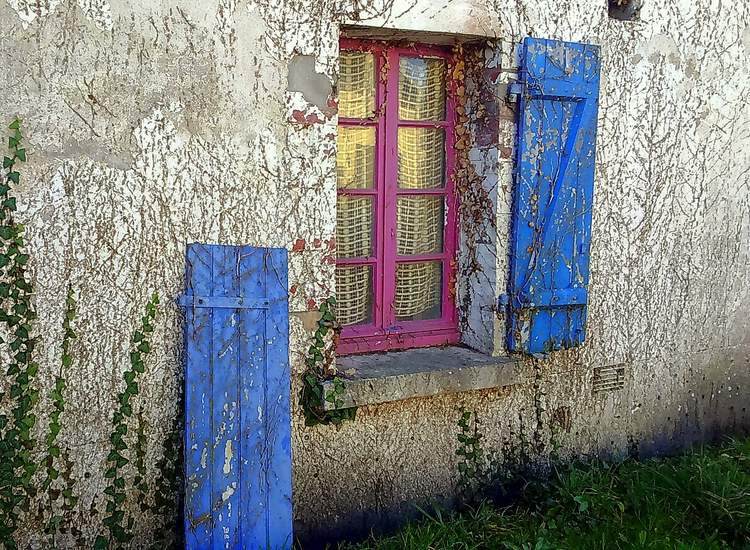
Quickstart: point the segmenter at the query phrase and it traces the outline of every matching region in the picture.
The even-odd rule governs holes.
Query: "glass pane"
[[[372,322],[372,266],[367,265],[363,266],[337,266],[335,274],[336,280],[336,304],[335,309],[336,319],[342,326],[360,324],[368,324]]]
[[[400,61],[399,80],[399,116],[401,120],[443,120],[445,115],[445,60],[438,58],[418,58],[402,57]]]
[[[336,160],[337,166],[337,184],[339,188],[348,188],[352,189],[363,188],[372,188],[374,180],[375,148],[375,127],[347,127],[339,126],[337,144],[338,148]]]
[[[443,252],[444,211],[444,200],[442,196],[409,196],[398,198],[397,207],[397,251],[399,255],[411,255]]]
[[[398,187],[408,189],[440,188],[444,186],[445,170],[445,157],[444,130],[437,128],[410,128],[400,127],[398,131]]]
[[[402,263],[397,265],[395,303],[396,318],[401,321],[434,319],[441,317],[442,292],[442,262],[419,262],[415,263]]]
[[[363,52],[342,52],[340,56],[340,72],[338,85],[339,105],[339,116],[349,118],[367,118],[373,116],[375,109],[375,81],[374,58],[371,53]]]
[[[373,231],[374,227],[373,222],[373,201],[371,197],[349,197],[341,195],[337,197],[337,224],[336,237],[337,257],[345,258],[368,257],[372,256]]]

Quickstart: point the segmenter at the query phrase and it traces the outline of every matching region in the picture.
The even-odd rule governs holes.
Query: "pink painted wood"
[[[443,345],[456,343],[459,338],[455,300],[455,275],[457,240],[457,200],[453,178],[455,166],[455,86],[450,77],[450,69],[454,60],[450,50],[434,46],[418,45],[408,47],[392,46],[387,43],[342,39],[340,45],[344,51],[367,51],[374,54],[377,79],[376,92],[377,113],[372,117],[364,120],[343,118],[339,119],[339,126],[374,126],[376,130],[375,189],[339,190],[339,195],[375,197],[375,257],[338,259],[337,265],[372,265],[374,280],[373,323],[343,327],[337,351],[340,355],[394,349]],[[447,65],[446,117],[444,121],[403,121],[399,119],[398,100],[400,57],[443,57]],[[397,185],[398,167],[397,137],[399,127],[439,127],[445,130],[446,183],[444,189],[399,189]],[[444,196],[446,217],[442,253],[400,257],[396,251],[396,235],[397,201],[400,196]],[[398,321],[395,314],[396,274],[397,263],[421,261],[442,261],[442,309],[440,318],[416,321]]]

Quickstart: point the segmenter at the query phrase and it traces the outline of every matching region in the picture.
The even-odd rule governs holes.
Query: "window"
[[[343,40],[340,58],[338,151],[337,160],[337,318],[343,327],[338,353],[350,353],[456,343],[458,339],[454,294],[456,237],[456,199],[453,187],[454,106],[450,86],[450,51],[429,46],[391,47],[386,44]]]

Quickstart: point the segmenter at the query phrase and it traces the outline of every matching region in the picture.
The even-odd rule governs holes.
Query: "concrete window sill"
[[[354,369],[354,375],[345,379],[345,390],[340,408],[375,404],[431,396],[515,385],[523,381],[520,362],[509,357],[494,357],[461,347],[454,346],[437,348],[424,348],[392,352],[345,356],[337,359],[337,368],[341,373]],[[325,382],[325,393],[332,389],[332,382]],[[333,404],[326,402],[326,408],[331,409],[335,408]]]

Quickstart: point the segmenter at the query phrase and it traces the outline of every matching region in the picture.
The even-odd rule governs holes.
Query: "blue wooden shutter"
[[[190,244],[187,250],[187,291],[180,301],[186,310],[186,397],[185,472],[186,494],[184,518],[186,549],[286,550],[292,547],[290,380],[288,349],[287,259],[286,250],[233,246]]]
[[[518,98],[517,151],[511,229],[511,255],[508,300],[510,318],[509,329],[509,346],[511,350],[534,354],[578,346],[583,342],[585,334],[591,217],[595,164],[595,146],[600,63],[598,46],[526,37],[522,48],[520,81],[510,89]]]

